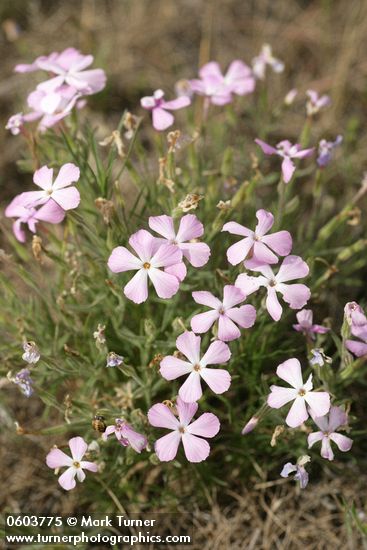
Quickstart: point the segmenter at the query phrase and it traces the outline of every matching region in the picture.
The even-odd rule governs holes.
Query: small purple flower
[[[14,384],[18,385],[20,389],[25,396],[29,398],[34,392],[32,386],[33,385],[33,381],[30,376],[30,371],[28,368],[24,368],[16,374],[15,378],[11,379]]]
[[[153,127],[158,131],[162,131],[168,129],[174,122],[174,118],[172,114],[166,111],[177,110],[186,107],[192,102],[188,96],[181,96],[171,101],[164,101],[164,93],[160,88],[153,93],[153,96],[147,96],[142,98],[140,102],[142,107],[147,110],[152,111],[152,115]]]
[[[320,168],[324,168],[329,164],[332,159],[334,150],[337,147],[342,143],[343,139],[342,135],[338,135],[335,141],[328,141],[323,139],[319,142],[318,153],[317,163]]]
[[[280,142],[274,147],[259,139],[255,139],[255,141],[262,149],[266,155],[278,155],[283,159],[281,169],[282,167],[282,174],[284,182],[288,183],[291,179],[294,173],[296,167],[292,159],[302,159],[310,156],[314,153],[314,148],[311,148],[302,150],[300,144],[292,144],[289,140],[284,140]]]
[[[307,309],[303,309],[297,313],[296,317],[297,317],[298,324],[294,324],[293,327],[296,331],[301,332],[310,338],[315,339],[315,334],[323,334],[328,333],[330,329],[321,325],[313,324],[313,314],[312,310]]]
[[[22,131],[24,120],[23,113],[16,113],[10,117],[5,127],[5,129],[9,130],[13,135],[17,135]]]
[[[136,452],[141,453],[141,451],[147,447],[147,440],[145,436],[133,430],[131,426],[127,422],[120,418],[116,418],[115,421],[115,425],[108,426],[102,436],[103,440],[107,440],[109,435],[114,433],[119,443],[124,446],[131,446]]]
[[[352,439],[336,432],[336,430],[342,426],[347,425],[348,421],[347,415],[340,407],[332,406],[328,415],[320,417],[315,417],[311,412],[311,415],[315,423],[320,429],[320,431],[309,434],[308,439],[308,447],[311,448],[316,442],[321,441],[321,456],[331,462],[334,458],[334,454],[331,447],[331,441],[333,441],[342,452],[346,452],[350,450],[353,443]]]
[[[285,464],[280,474],[282,478],[287,478],[290,473],[296,472],[294,478],[294,479],[298,481],[301,489],[304,489],[308,484],[309,479],[309,475],[305,469],[305,465],[312,459],[307,455],[305,455],[298,458],[296,465],[289,463]]]
[[[323,367],[325,363],[327,363],[331,364],[332,363],[332,359],[330,357],[326,356],[323,349],[321,348],[316,348],[311,350],[311,353],[312,357],[309,361],[310,365],[313,366],[317,365],[321,367]]]
[[[40,358],[40,354],[39,349],[35,342],[31,341],[27,341],[29,342],[24,342],[23,346],[24,354],[22,355],[22,359],[27,362],[31,364],[33,364],[37,363]]]
[[[114,352],[109,352],[107,356],[107,360],[106,367],[113,367],[111,368],[118,366],[122,364],[124,359],[123,357],[119,355]]]
[[[307,116],[312,116],[316,114],[321,110],[330,105],[331,101],[330,97],[327,95],[318,96],[320,95],[314,90],[307,90],[306,94],[308,98],[306,105]]]

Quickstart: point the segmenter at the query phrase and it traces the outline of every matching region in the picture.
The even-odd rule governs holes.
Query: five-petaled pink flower
[[[289,426],[294,428],[299,426],[306,421],[309,415],[306,405],[308,405],[313,416],[323,416],[328,413],[330,406],[330,396],[327,392],[317,391],[313,391],[312,373],[304,384],[303,380],[300,362],[295,358],[291,358],[278,366],[276,372],[278,377],[290,384],[291,388],[287,388],[274,385],[270,387],[271,392],[268,397],[267,402],[270,407],[277,409],[292,401],[293,403],[286,418],[286,422]]]
[[[311,411],[311,415],[315,423],[320,429],[320,431],[311,433],[308,436],[308,448],[311,448],[316,442],[321,441],[321,456],[331,462],[334,458],[334,454],[331,445],[332,440],[342,452],[346,452],[350,450],[353,443],[353,439],[335,432],[339,427],[347,425],[348,421],[348,418],[345,412],[338,406],[331,406],[328,416],[317,417]]]
[[[197,463],[206,459],[209,455],[210,451],[210,447],[208,443],[204,438],[212,438],[217,434],[220,428],[220,423],[217,417],[211,413],[204,413],[196,420],[190,424],[193,417],[196,414],[198,407],[197,403],[185,403],[179,396],[177,399],[177,406],[178,418],[176,418],[169,408],[165,404],[161,403],[154,405],[148,412],[148,420],[152,426],[170,429],[171,433],[162,437],[155,442],[155,451],[160,461],[169,461],[174,459],[177,453],[179,444],[182,441],[186,457],[188,461]]]
[[[328,333],[330,329],[321,325],[313,324],[313,314],[312,310],[307,309],[303,309],[296,314],[297,319],[298,323],[293,325],[293,327],[296,331],[301,332],[307,336],[313,339],[315,338],[315,334],[323,334]]]
[[[262,274],[256,277],[250,276],[244,273],[239,275],[236,280],[235,285],[240,288],[246,296],[256,291],[261,287],[265,287],[267,291],[266,307],[270,315],[275,321],[279,321],[283,311],[277,296],[277,292],[281,293],[284,300],[293,309],[300,309],[306,304],[310,297],[311,293],[309,288],[303,284],[285,284],[289,281],[307,276],[309,272],[307,264],[298,256],[291,255],[284,258],[276,276],[269,265],[257,266],[251,266],[251,270],[258,271]]]
[[[201,267],[207,263],[211,252],[209,247],[206,243],[196,242],[196,240],[203,235],[204,231],[203,225],[195,215],[187,214],[181,218],[177,233],[174,226],[174,219],[170,216],[164,215],[153,217],[149,217],[149,227],[164,238],[156,240],[162,243],[168,243],[174,245],[180,249],[183,255],[193,267]],[[186,265],[181,261],[180,263],[165,270],[174,275],[181,281],[186,277]]]
[[[292,145],[291,141],[285,140],[280,142],[274,147],[259,139],[255,139],[255,141],[262,149],[266,155],[278,155],[283,159],[282,164],[282,174],[284,182],[287,183],[291,180],[296,167],[292,159],[300,159],[308,157],[312,155],[315,148],[311,148],[302,150],[301,145],[297,144]]]
[[[200,69],[199,74],[200,79],[194,79],[190,81],[191,89],[197,94],[202,95],[210,99],[211,103],[215,105],[224,105],[232,102],[232,94],[243,96],[253,92],[255,87],[255,79],[250,68],[243,62],[239,60],[234,60],[230,65],[225,75],[223,75],[220,67],[217,62],[209,62]]]
[[[174,356],[167,356],[160,362],[160,373],[167,380],[172,380],[184,375],[188,375],[187,379],[180,389],[179,394],[180,398],[187,403],[192,403],[197,401],[202,395],[201,378],[205,381],[213,392],[217,394],[221,394],[228,390],[231,382],[231,377],[227,370],[207,368],[207,365],[222,364],[227,362],[231,355],[229,348],[224,342],[217,340],[211,343],[205,354],[201,357],[200,350],[201,338],[192,332],[186,331],[177,338],[176,343],[177,349],[189,360],[186,361]]]
[[[67,467],[67,470],[59,477],[58,481],[62,488],[66,490],[70,490],[76,487],[75,475],[80,482],[84,482],[85,476],[84,469],[94,472],[98,472],[98,468],[96,464],[92,462],[81,460],[87,451],[88,446],[82,437],[75,437],[69,440],[69,446],[71,451],[72,457],[70,457],[58,448],[51,449],[46,458],[46,462],[47,466],[53,469],[58,469],[62,467]]]
[[[248,328],[254,325],[256,317],[256,309],[251,305],[246,304],[239,307],[235,307],[247,298],[240,289],[233,285],[226,285],[223,290],[223,300],[221,301],[208,291],[196,291],[192,293],[193,298],[195,302],[212,308],[210,311],[195,315],[191,321],[191,328],[196,333],[204,333],[210,330],[213,324],[218,320],[218,339],[224,341],[231,341],[240,337],[241,333],[237,324],[242,328]]]
[[[103,440],[107,440],[109,435],[114,433],[117,439],[121,445],[126,446],[131,446],[136,452],[141,453],[142,450],[146,448],[147,444],[147,438],[143,435],[137,432],[125,421],[123,419],[117,418],[114,425],[107,426],[105,431],[102,435]]]
[[[46,166],[42,167],[34,173],[33,182],[43,191],[33,191],[25,192],[19,195],[19,203],[26,207],[34,207],[45,204],[52,200],[64,210],[74,209],[79,205],[80,199],[80,195],[78,189],[70,184],[78,181],[80,176],[80,172],[78,167],[71,163],[67,163],[60,168],[59,173],[54,182],[53,179],[53,169]]]
[[[112,252],[108,260],[108,267],[112,272],[117,273],[134,270],[137,272],[124,289],[125,296],[137,304],[144,302],[148,296],[148,278],[150,279],[159,297],[167,299],[172,297],[178,290],[179,286],[179,279],[175,276],[160,269],[165,268],[178,264],[182,259],[182,252],[177,246],[170,244],[165,244],[161,245],[156,238],[151,235],[148,231],[142,229],[130,236],[129,243],[132,249],[136,252],[137,256],[133,255],[128,249],[122,246],[116,247]]]
[[[232,234],[243,236],[244,238],[231,246],[227,251],[227,256],[228,260],[232,265],[236,265],[247,258],[252,257],[257,263],[270,264],[278,263],[277,253],[281,256],[286,256],[290,253],[292,246],[292,239],[289,231],[280,231],[267,235],[274,223],[274,216],[266,210],[261,209],[256,212],[256,216],[258,221],[254,231],[236,222],[229,222],[224,225],[222,231],[227,231]]]
[[[23,201],[20,195],[17,195],[7,207],[5,211],[5,217],[16,218],[18,219],[13,223],[13,232],[18,241],[23,243],[26,239],[26,235],[23,224],[26,224],[32,233],[36,233],[36,226],[39,221],[42,221],[54,224],[60,223],[65,217],[65,211],[55,202],[51,200],[37,209],[33,207],[28,208],[23,205]]]
[[[308,90],[306,93],[308,99],[306,103],[306,110],[308,116],[312,116],[316,114],[321,110],[330,105],[331,101],[330,96],[326,95],[319,96],[318,92],[314,90]]]
[[[173,115],[166,111],[177,110],[186,107],[192,102],[188,96],[182,96],[170,101],[164,101],[164,93],[160,88],[153,93],[153,96],[146,96],[141,99],[141,106],[147,110],[152,111],[152,118],[153,126],[156,130],[161,131],[165,130],[173,125],[174,119]]]

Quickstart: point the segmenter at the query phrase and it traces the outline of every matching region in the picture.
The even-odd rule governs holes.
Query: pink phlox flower
[[[191,328],[196,333],[203,333],[208,332],[214,323],[218,321],[218,339],[224,341],[231,341],[240,337],[241,333],[237,325],[243,328],[249,328],[255,323],[256,315],[256,309],[251,305],[246,304],[239,307],[235,307],[246,299],[245,295],[240,289],[233,285],[226,285],[223,290],[223,297],[222,301],[217,298],[211,293],[207,291],[197,291],[192,293],[193,298],[196,303],[204,305],[212,309],[210,311],[195,315],[191,321]]]
[[[299,457],[296,464],[288,463],[285,464],[280,474],[282,478],[287,478],[291,473],[295,473],[294,479],[299,482],[300,489],[304,489],[308,485],[309,479],[309,475],[304,466],[312,459],[307,455],[303,456]]]
[[[341,407],[335,406],[331,406],[329,413],[330,414],[320,417],[315,416],[312,412],[310,413],[315,423],[320,429],[320,431],[311,433],[308,436],[308,448],[310,448],[317,442],[321,441],[321,456],[331,462],[334,458],[334,454],[331,445],[332,440],[342,452],[346,452],[350,450],[353,443],[352,439],[336,432],[341,426],[346,426],[348,423],[348,417]]]
[[[282,176],[285,183],[288,183],[291,179],[294,173],[296,167],[292,159],[302,159],[310,156],[314,153],[314,148],[304,149],[302,150],[300,144],[292,144],[289,140],[284,140],[280,142],[274,147],[259,139],[255,139],[255,141],[262,149],[266,155],[278,155],[283,159],[281,168],[282,170]]]
[[[210,102],[215,105],[224,105],[230,103],[233,99],[232,94],[243,96],[253,92],[255,88],[255,81],[251,69],[243,62],[239,60],[234,60],[231,63],[225,75],[224,76],[218,63],[213,61],[206,64],[199,71],[199,79],[194,79],[190,81],[191,90],[195,93],[210,98]]]
[[[173,380],[184,375],[188,375],[184,384],[180,387],[179,394],[180,398],[187,403],[195,403],[202,395],[201,378],[205,381],[213,392],[217,394],[221,394],[228,390],[231,382],[231,377],[228,371],[223,369],[216,369],[208,368],[207,365],[216,365],[225,363],[230,359],[231,353],[228,346],[224,342],[217,340],[211,343],[205,354],[201,357],[200,349],[201,341],[200,336],[196,336],[193,332],[186,331],[177,338],[176,343],[177,349],[189,360],[186,361],[174,356],[167,356],[160,362],[160,373],[167,380]]]
[[[273,56],[272,49],[269,44],[264,44],[261,50],[259,55],[253,58],[252,63],[252,69],[254,74],[257,79],[264,80],[266,71],[266,67],[268,66],[276,73],[280,73],[284,71],[284,63],[278,59]]]
[[[293,428],[298,427],[308,419],[309,415],[306,405],[308,405],[314,416],[323,416],[328,413],[330,406],[330,396],[327,392],[317,391],[313,391],[312,373],[304,384],[303,380],[301,366],[299,361],[295,358],[291,358],[278,366],[276,372],[278,377],[287,382],[292,388],[287,388],[274,385],[270,387],[271,392],[268,397],[267,402],[270,407],[277,409],[282,407],[289,402],[293,402],[286,418],[287,425]]]
[[[248,275],[244,273],[239,275],[235,282],[235,286],[241,289],[246,296],[256,291],[261,287],[267,288],[266,308],[274,321],[279,321],[283,310],[277,296],[278,291],[282,296],[284,301],[287,302],[292,309],[301,309],[307,302],[311,295],[310,289],[305,284],[285,284],[289,281],[307,276],[309,272],[307,264],[298,256],[290,255],[284,259],[276,276],[269,265],[257,266],[252,265],[251,270],[258,271],[262,274],[256,277]]]
[[[23,113],[20,112],[13,115],[9,118],[7,123],[5,127],[5,129],[10,130],[10,132],[14,135],[18,135],[22,130],[24,124],[24,120]]]
[[[179,290],[179,280],[175,275],[168,273],[161,269],[176,265],[182,261],[182,252],[176,245],[170,244],[159,244],[158,240],[147,231],[142,229],[130,236],[129,243],[132,249],[136,252],[137,256],[133,255],[128,249],[122,246],[116,247],[112,252],[108,260],[108,266],[111,271],[115,273],[119,273],[133,270],[137,272],[130,281],[124,288],[124,293],[127,298],[138,304],[146,301],[148,294],[148,279],[150,279],[159,297],[166,299],[171,298]]]
[[[74,88],[67,86],[62,86],[52,91],[34,90],[28,97],[28,104],[32,111],[24,116],[23,119],[29,122],[35,120],[40,119],[38,129],[42,132],[53,126],[70,114],[74,107],[81,108],[84,104],[80,93]]]
[[[82,437],[74,437],[69,440],[69,445],[72,457],[70,457],[58,448],[51,449],[46,458],[46,462],[47,466],[53,469],[58,469],[62,467],[67,467],[63,474],[59,477],[58,481],[63,489],[68,490],[75,488],[76,484],[75,477],[77,477],[78,481],[83,482],[86,476],[83,470],[85,469],[93,472],[97,472],[98,468],[96,464],[92,462],[81,460],[87,451],[88,445]]]
[[[320,140],[318,148],[318,152],[317,163],[320,168],[324,168],[331,162],[334,152],[335,148],[342,144],[343,138],[341,135],[338,135],[335,141],[328,141],[324,139]]]
[[[105,431],[102,435],[103,440],[107,440],[109,435],[114,433],[117,439],[121,445],[126,446],[131,446],[136,452],[141,453],[142,450],[146,448],[147,444],[147,438],[143,435],[137,432],[125,421],[123,419],[117,418],[114,425],[107,426]]]
[[[182,441],[186,458],[190,462],[196,463],[206,460],[210,452],[210,447],[208,443],[204,438],[212,438],[217,434],[220,428],[220,423],[218,418],[212,413],[204,413],[192,423],[191,421],[198,409],[197,403],[185,403],[179,396],[177,399],[177,406],[178,418],[176,418],[168,407],[162,403],[157,404],[151,407],[148,412],[148,419],[151,425],[155,427],[166,428],[173,431],[169,434],[162,437],[155,442],[155,451],[160,461],[168,461],[173,460],[176,456],[180,442]]]
[[[65,211],[77,208],[80,202],[80,195],[78,189],[71,184],[78,181],[80,176],[80,171],[78,167],[70,162],[61,167],[55,180],[53,182],[53,169],[46,166],[42,167],[35,172],[33,178],[33,182],[43,190],[24,192],[18,196],[19,204],[27,208],[34,207],[46,204],[52,200],[55,203]]]
[[[353,327],[354,326],[362,326],[367,325],[367,318],[364,313],[363,309],[358,303],[354,302],[348,302],[344,308],[344,315],[347,322],[349,326]]]
[[[345,345],[347,349],[357,357],[361,357],[367,355],[367,318],[362,308],[355,302],[346,303],[344,310],[345,318],[349,324],[352,336],[357,337],[360,341],[349,339],[346,340]]]
[[[324,334],[330,331],[330,329],[321,325],[313,324],[313,314],[312,310],[307,309],[303,309],[296,314],[297,319],[298,323],[293,325],[293,327],[296,331],[301,332],[310,338],[315,339],[315,334]]]
[[[164,93],[160,88],[153,93],[153,96],[147,96],[142,98],[140,102],[143,108],[152,112],[152,118],[153,126],[156,130],[161,131],[165,130],[174,124],[174,116],[168,111],[181,109],[190,105],[191,101],[188,96],[182,96],[170,101],[164,101]]]
[[[250,257],[263,264],[274,264],[279,261],[276,255],[287,256],[290,252],[292,248],[292,237],[288,231],[280,231],[267,235],[274,223],[274,216],[266,210],[261,209],[256,212],[256,216],[258,221],[254,231],[236,222],[228,222],[223,226],[222,231],[227,231],[232,234],[245,237],[231,246],[227,251],[227,256],[228,260],[232,265],[236,265]]]
[[[330,105],[331,101],[330,97],[327,95],[318,96],[320,95],[314,90],[307,90],[306,95],[308,99],[306,103],[306,110],[308,116],[312,116],[316,114],[321,110],[325,108]]]
[[[173,217],[164,215],[153,217],[149,217],[149,227],[164,238],[156,240],[162,244],[170,244],[178,247],[181,251],[184,258],[194,267],[202,267],[208,262],[211,252],[209,246],[205,243],[195,241],[204,234],[204,228],[202,224],[195,215],[187,214],[181,218],[179,225],[178,231],[175,230]],[[186,277],[186,268],[184,263],[180,262],[178,265],[169,267],[167,271],[177,277],[181,281]]]
[[[24,230],[24,224],[28,226],[28,228],[32,233],[36,233],[36,226],[39,221],[43,221],[53,224],[58,224],[65,218],[65,211],[52,199],[38,209],[31,207],[27,207],[23,206],[24,196],[23,198],[22,194],[15,197],[7,207],[5,211],[5,216],[11,218],[18,218],[13,224],[13,232],[18,241],[24,243],[26,240],[26,234]]]

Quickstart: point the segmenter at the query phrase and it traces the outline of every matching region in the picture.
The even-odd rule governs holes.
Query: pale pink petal
[[[218,79],[218,80],[222,80],[223,79],[223,75],[222,74],[221,69],[218,63],[214,61],[210,61],[201,67],[199,71],[199,76],[204,80],[208,77],[214,77]]]
[[[150,262],[154,252],[156,245],[156,240],[148,231],[141,229],[143,230],[139,230],[129,237],[129,244],[138,255],[143,262]]]
[[[207,291],[195,291],[191,293],[194,300],[196,303],[204,305],[214,309],[220,308],[222,304],[220,300],[214,296],[211,292]]]
[[[92,472],[96,472],[98,471],[98,467],[97,464],[94,463],[89,461],[81,461],[80,464],[81,468]]]
[[[276,292],[274,288],[269,286],[266,301],[266,307],[270,315],[274,321],[278,321],[281,317],[283,309],[279,302]]]
[[[237,287],[233,285],[225,285],[223,291],[223,304],[224,308],[231,308],[236,305],[244,301],[246,297],[242,291]]]
[[[205,354],[202,358],[200,362],[201,366],[205,367],[206,365],[211,364],[221,364],[226,363],[229,359],[231,355],[230,349],[229,349],[228,345],[221,341],[217,340],[212,342],[209,347]]]
[[[271,407],[276,409],[280,408],[297,397],[297,391],[292,388],[287,388],[273,385],[270,389],[271,389],[271,393],[269,395],[267,399],[267,404]]]
[[[273,280],[275,278],[274,273],[270,265],[259,264],[259,262],[254,262],[258,265],[251,266],[249,265],[251,261],[251,260],[245,262],[245,267],[254,271],[260,272],[263,276],[264,277],[269,280]],[[264,283],[268,284],[268,281],[264,281]]]
[[[255,139],[255,141],[261,148],[265,154],[269,155],[278,154],[278,153],[277,149],[271,146],[263,141],[259,139]]]
[[[297,396],[289,411],[288,416],[287,414],[286,421],[287,425],[294,428],[299,426],[306,421],[309,416],[306,407],[305,400],[302,396]]]
[[[186,403],[194,403],[199,400],[202,395],[201,380],[200,374],[196,371],[192,371],[184,383],[179,390],[179,395],[182,400]]]
[[[305,149],[292,154],[293,159],[294,158],[298,158],[300,159],[308,157],[312,155],[315,149],[316,148],[308,148],[310,149]]]
[[[177,264],[171,265],[167,267],[163,268],[165,272],[175,276],[181,283],[185,278],[187,274],[187,270],[186,266],[184,262],[180,262]]]
[[[205,243],[182,243],[178,245],[184,256],[192,266],[197,267],[201,267],[207,263],[209,259],[211,252],[210,247]]]
[[[282,283],[277,286],[278,291],[282,293],[284,301],[286,301],[292,309],[299,309],[306,305],[311,296],[311,291],[306,285],[302,284],[286,284]]]
[[[334,460],[334,454],[331,447],[330,441],[328,437],[323,437],[322,441],[321,450],[321,456],[326,459],[330,461]]]
[[[195,436],[189,433],[183,433],[182,440],[186,457],[189,462],[196,463],[200,462],[206,459],[209,455],[210,451],[210,447],[207,441],[201,438]]]
[[[159,107],[154,107],[152,112],[153,127],[158,131],[164,131],[173,124],[174,118],[172,114]]]
[[[201,237],[204,233],[204,227],[202,223],[198,219],[195,215],[191,214],[187,214],[181,218],[178,232],[176,238],[177,238],[177,242],[181,243],[189,241]]]
[[[218,330],[218,338],[224,342],[233,341],[241,336],[241,332],[231,319],[226,315],[219,315]]]
[[[230,87],[232,91],[238,95],[244,95],[250,93],[254,90],[255,86],[255,80],[250,69],[246,64],[239,60],[233,60],[230,65],[225,76],[225,81]]]
[[[205,381],[213,392],[217,394],[221,394],[225,392],[229,389],[231,382],[231,377],[228,371],[223,369],[217,369],[205,368],[200,371],[201,376]],[[193,434],[192,430],[190,430]]]
[[[145,436],[139,433],[132,429],[129,425],[125,423],[122,427],[121,432],[123,437],[127,439],[130,445],[136,452],[140,453],[147,445],[147,440]]]
[[[292,255],[286,257],[283,261],[281,266],[277,274],[276,278],[279,283],[305,277],[309,274],[309,268],[307,264],[303,261],[301,257]]]
[[[64,76],[57,76],[42,82],[41,83],[37,85],[37,90],[46,93],[50,93],[52,92],[61,86],[64,82]]]
[[[262,237],[262,241],[279,255],[282,256],[287,256],[291,252],[292,246],[292,237],[288,231],[279,231],[272,234]]]
[[[111,271],[115,273],[118,273],[133,270],[137,270],[141,268],[141,261],[137,258],[128,250],[122,246],[114,248],[108,260],[108,266]]]
[[[186,331],[176,338],[176,345],[178,350],[188,358],[190,362],[194,365],[200,362],[200,350],[201,338],[190,331]]]
[[[347,425],[348,421],[348,417],[344,410],[339,407],[335,406],[331,406],[329,414],[328,431],[333,432],[338,428],[341,426]]]
[[[308,391],[304,397],[305,400],[309,406],[315,416],[320,417],[325,415],[329,412],[330,406],[330,395],[326,392]]]
[[[150,216],[149,219],[149,228],[161,235],[168,240],[174,240],[176,236],[174,228],[173,220],[172,216],[163,215],[159,216],[154,216],[156,217]]]
[[[86,475],[81,468],[77,468],[79,469],[76,469],[76,476],[79,482],[83,482],[85,480],[86,476]]]
[[[178,397],[176,403],[177,408],[179,415],[179,417],[181,424],[187,426],[190,422],[193,417],[196,413],[198,408],[198,404],[196,403],[187,403],[183,401],[180,397]]]
[[[63,489],[68,490],[75,488],[76,484],[75,478],[76,472],[76,468],[72,467],[70,467],[59,477],[58,482],[61,486]]]
[[[70,184],[78,181],[80,176],[80,172],[79,168],[75,165],[71,163],[67,163],[61,167],[58,175],[53,184],[53,189],[60,189],[70,185]]]
[[[220,427],[220,423],[218,419],[214,414],[210,413],[203,413],[200,417],[188,426],[185,431],[191,434],[207,438],[211,438],[215,436],[219,431]]]
[[[253,236],[253,231],[242,225],[236,222],[228,222],[223,226],[222,231],[227,231],[232,234],[248,237]]]
[[[191,327],[193,332],[198,333],[204,333],[210,330],[215,321],[219,318],[219,313],[215,310],[210,311],[195,315],[191,320]]]
[[[261,209],[256,212],[256,217],[258,221],[255,230],[256,235],[262,237],[270,230],[274,223],[274,218],[273,214],[263,209]]]
[[[298,323],[304,327],[311,327],[313,320],[313,314],[312,310],[307,309],[303,309],[296,314],[296,317],[298,321]]]
[[[38,220],[48,222],[54,224],[60,223],[65,217],[65,211],[56,203],[51,198],[48,202],[38,209],[34,216]]]
[[[173,430],[177,429],[179,425],[179,421],[178,420],[167,406],[162,403],[159,403],[152,406],[149,410],[147,414],[149,422],[152,426],[157,427],[165,428]]]
[[[251,305],[246,304],[242,306],[235,308],[230,309],[226,311],[226,315],[233,321],[241,327],[244,328],[249,328],[254,325],[256,318],[256,309]]]
[[[278,257],[263,243],[259,241],[254,242],[253,255],[253,260],[263,264],[273,264],[278,263]]]
[[[341,434],[335,433],[335,432],[330,434],[330,439],[334,442],[335,442],[338,447],[340,451],[345,452],[349,451],[351,449],[353,442],[354,441],[350,438]]]
[[[46,166],[43,166],[35,172],[33,178],[33,182],[38,186],[45,190],[49,190],[52,186],[53,178],[53,169]]]
[[[49,468],[55,469],[66,466],[68,467],[73,464],[73,460],[67,455],[59,449],[56,448],[51,450],[48,454],[46,458],[46,463]]]
[[[322,432],[329,432],[329,423],[328,416],[326,415],[319,417],[315,416],[314,412],[310,409],[310,415],[315,423],[319,428]]]
[[[105,440],[107,440],[109,435],[110,435],[116,432],[116,426],[114,425],[110,425],[109,427],[108,425],[102,435],[102,439]]]
[[[191,363],[182,360],[173,356],[167,356],[160,362],[160,372],[163,377],[167,380],[173,380],[183,375],[188,374],[192,371],[192,367]]]
[[[78,436],[73,438],[69,440],[69,445],[71,452],[73,460],[80,462],[82,458],[86,452],[88,448],[88,446],[86,442],[85,442],[83,438]]]
[[[254,244],[254,241],[252,237],[247,237],[242,239],[236,243],[230,246],[227,251],[227,256],[228,262],[233,265],[237,265],[241,262],[245,260],[250,252]]]
[[[324,435],[322,431],[317,431],[319,432],[314,432],[309,434],[307,439],[308,447],[309,448],[310,448],[317,442],[321,441],[324,437]]]
[[[182,96],[180,97],[170,101],[164,101],[162,105],[162,109],[175,110],[180,109],[188,106],[192,103],[191,102],[190,98],[187,96]]]
[[[176,245],[170,244],[163,244],[156,250],[150,262],[154,268],[165,267],[171,266],[180,263],[182,259],[182,253],[180,249]]]
[[[176,457],[181,438],[179,431],[174,431],[162,437],[155,442],[155,451],[160,461],[164,462],[172,460]]]
[[[23,207],[30,208],[38,206],[45,203],[50,200],[50,196],[45,193],[45,191],[30,191],[28,192],[24,192],[19,195],[19,205],[22,205]]]
[[[282,162],[282,172],[283,178],[285,183],[288,183],[291,179],[295,170],[295,166],[291,159],[289,157],[285,157]]]
[[[353,340],[346,340],[345,345],[348,350],[356,356],[359,357],[363,357],[361,356],[367,355],[367,343],[358,342]]]
[[[312,332],[319,334],[324,334],[330,331],[330,328],[325,327],[315,324],[317,325],[312,325]]]
[[[291,358],[280,364],[277,368],[276,372],[278,377],[285,381],[289,384],[295,389],[299,389],[303,387],[303,381],[301,365],[298,359],[294,358]]]
[[[23,229],[21,220],[16,220],[13,224],[12,228],[15,236],[18,241],[24,243],[26,240],[26,234],[24,229]]]
[[[62,189],[53,191],[52,195],[52,199],[61,207],[65,210],[76,209],[80,202],[80,194],[77,188],[73,186]]]
[[[179,288],[179,281],[176,276],[170,274],[158,269],[152,267],[147,271],[149,277],[152,282],[155,289],[157,293],[160,298],[165,299],[171,298],[175,294],[176,294]]]
[[[235,286],[236,286],[247,296],[257,291],[260,287],[261,282],[260,277],[254,277],[243,273],[238,276],[235,282]]]
[[[124,293],[126,297],[134,302],[134,303],[139,304],[147,300],[148,294],[148,277],[146,269],[140,269],[129,282],[124,288]]]

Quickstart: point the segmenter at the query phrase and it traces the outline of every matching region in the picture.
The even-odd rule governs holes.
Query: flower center
[[[52,195],[53,191],[52,189],[48,189],[46,192],[47,195]]]
[[[269,281],[269,286],[271,287],[275,287],[277,283],[275,279],[273,279]]]
[[[182,434],[186,433],[185,432],[185,428],[184,426],[180,426],[179,428],[179,432]]]
[[[152,265],[148,262],[146,262],[143,264],[143,268],[145,269],[149,269],[151,266]]]
[[[81,467],[79,462],[78,461],[74,461],[73,464],[73,465],[75,468],[79,468]]]
[[[221,306],[218,312],[219,312],[219,314],[223,315],[225,312],[224,308],[225,307]]]
[[[300,389],[298,393],[300,397],[301,396],[302,397],[306,395],[306,389],[305,391],[302,387],[302,389]]]
[[[201,366],[199,364],[195,364],[197,365],[194,365],[193,369],[195,370],[193,371],[199,371],[201,370]]]

